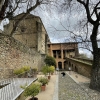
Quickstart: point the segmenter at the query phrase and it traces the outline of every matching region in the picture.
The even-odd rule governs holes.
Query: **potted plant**
[[[48,71],[48,66],[43,66],[41,71],[42,71],[45,76],[46,76],[48,72],[47,69]]]
[[[56,61],[54,57],[50,56],[48,56],[48,54],[44,60],[45,64],[49,66],[56,66]]]
[[[49,80],[50,78],[50,76],[51,70],[49,66],[44,66],[42,69],[43,74],[45,75],[49,74],[48,77]]]
[[[41,90],[44,91],[45,91],[46,84],[48,84],[49,80],[45,77],[40,77],[38,80],[39,83],[40,81],[41,85]]]
[[[28,77],[27,74],[29,73],[30,69],[30,67],[28,66],[23,66],[22,68],[24,71],[24,77]]]
[[[25,71],[21,68],[19,69],[15,69],[13,73],[19,77],[20,78],[21,78],[24,72]]]
[[[47,67],[47,73],[49,74],[48,77],[49,81],[51,77],[51,75],[50,77],[51,69],[48,65]]]
[[[55,71],[55,67],[54,66],[50,66],[51,74],[52,76],[54,72]]]
[[[33,68],[31,69],[33,74],[34,74],[34,77],[38,77],[37,76],[38,69],[37,68]]]
[[[25,89],[24,94],[24,96],[29,97],[27,96],[31,96],[32,97],[28,100],[38,100],[38,98],[34,96],[38,95],[38,92],[39,94],[41,87],[40,89],[40,84],[38,83],[32,83],[29,87],[25,86],[21,86],[21,88]]]
[[[14,70],[14,72],[13,73],[19,77],[21,77],[24,76],[22,77],[27,76],[24,74],[28,74],[27,73],[30,69],[30,67],[29,66],[25,66]]]
[[[22,68],[25,72],[30,70],[30,67],[28,66],[23,66]]]

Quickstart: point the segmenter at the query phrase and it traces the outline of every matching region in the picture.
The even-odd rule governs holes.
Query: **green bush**
[[[34,72],[37,72],[38,69],[36,68],[32,68],[33,73]]]
[[[44,62],[47,64],[45,65],[52,66],[56,66],[56,62],[54,57],[50,56],[46,56],[46,59],[45,57]]]
[[[49,80],[48,79],[44,77],[40,77],[38,80],[38,82],[39,82],[43,85],[44,85],[48,84]]]
[[[48,66],[47,69],[47,73],[49,73],[49,76],[52,71],[51,67]]]
[[[25,71],[29,71],[30,69],[30,67],[29,66],[25,66],[21,68]]]
[[[19,75],[25,72],[24,69],[21,68],[19,69],[14,70],[14,74]]]
[[[42,67],[42,70],[41,70],[45,76],[48,72],[48,66],[46,66]]]
[[[42,86],[38,83],[32,83],[30,86],[25,88],[26,87],[23,88],[23,86],[20,87],[22,88],[25,89],[24,94],[24,96],[28,97],[26,96],[32,96],[33,97],[37,95],[39,94],[37,93],[39,93],[41,88],[39,87]]]
[[[50,73],[53,73],[55,69],[55,67],[53,66],[48,67],[50,66],[44,66],[42,69],[43,74],[46,75],[47,75],[48,72],[50,76]]]
[[[14,74],[19,75],[25,72],[30,70],[30,67],[28,66],[24,66],[24,67],[17,69],[14,70]]]
[[[55,69],[55,67],[54,66],[50,66],[50,73],[54,73]]]

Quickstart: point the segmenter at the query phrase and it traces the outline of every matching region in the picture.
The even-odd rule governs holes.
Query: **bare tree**
[[[0,4],[0,20],[2,20],[6,18],[11,19],[13,19],[16,14],[14,13],[18,13],[18,10],[20,10],[24,9],[25,10],[25,14],[18,20],[16,21],[14,26],[11,32],[10,36],[12,36],[14,33],[16,29],[16,28],[21,21],[25,18],[26,18],[29,13],[30,15],[30,12],[34,10],[38,7],[41,7],[41,5],[45,5],[49,6],[47,5],[52,5],[54,1],[52,0],[2,0],[2,2],[1,0],[2,4]],[[21,7],[22,6],[24,7]]]
[[[91,75],[90,88],[93,89],[100,91],[100,49],[98,45],[97,38],[98,34],[100,34],[99,31],[100,33],[100,0],[63,0],[63,2],[60,7],[62,7],[62,9],[66,9],[71,11],[74,9],[71,9],[72,7],[77,5],[78,4],[77,9],[73,8],[78,12],[80,8],[81,9],[81,12],[85,11],[83,16],[81,17],[85,18],[83,20],[81,19],[79,23],[79,27],[77,27],[81,30],[80,31],[83,35],[82,37],[79,33],[78,37],[79,36],[82,38],[83,42],[91,41],[92,47],[93,61]],[[77,34],[74,34],[74,31],[73,33],[74,38],[76,37],[77,39]],[[88,30],[83,32],[82,32],[81,28],[82,29]],[[86,37],[84,38],[83,38],[85,33]],[[79,9],[78,6],[80,7]],[[81,8],[82,5],[82,10]],[[69,31],[68,29],[67,31]]]
[[[84,8],[85,13],[84,14],[85,17],[83,17],[84,19],[79,22],[79,23],[81,27],[81,29],[79,26],[79,32],[80,32],[83,30],[81,30],[82,29],[86,29],[84,30],[85,32],[82,32],[83,36],[79,34],[79,36],[82,40],[84,42],[90,39],[90,40],[92,44],[93,53],[92,51],[93,57],[93,63],[92,67],[91,76],[90,88],[92,89],[99,90],[100,92],[100,48],[98,47],[97,38],[98,33],[99,35],[100,23],[100,0],[60,0],[56,0],[56,3],[58,6],[59,7],[63,9],[69,9],[71,13],[72,10],[74,10],[70,8],[75,6],[74,5],[76,6],[78,4],[77,9],[73,8],[77,11],[79,11],[80,8],[82,13]],[[0,3],[0,18],[1,20],[7,17],[8,18],[13,18],[13,16],[17,9],[21,9],[21,6],[22,4],[26,4],[26,14],[21,17],[19,21],[16,21],[16,22],[12,31],[10,35],[11,36],[12,36],[14,32],[16,29],[16,28],[22,19],[26,17],[29,13],[38,7],[43,4],[47,4],[45,5],[51,4],[52,6],[52,2],[55,0],[1,0]],[[72,33],[73,35],[74,33],[73,38],[77,38],[77,34],[72,31],[70,31],[67,29],[66,29],[67,31]],[[86,35],[85,38],[84,37],[83,39],[84,35]],[[80,7],[83,6],[83,8]],[[61,7],[60,5],[61,3]],[[58,1],[58,4],[57,2]],[[85,30],[86,30],[88,30],[86,31]]]
[[[8,5],[8,0],[1,0],[0,3],[0,18],[1,22],[4,16],[4,14]]]

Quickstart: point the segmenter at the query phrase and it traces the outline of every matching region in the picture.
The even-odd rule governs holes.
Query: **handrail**
[[[4,86],[0,89],[0,100],[14,100],[24,91],[21,87],[20,89],[20,86],[23,85],[27,84],[28,87],[32,82],[36,80],[37,78],[35,73],[31,73],[30,71],[27,71],[18,75],[14,75],[13,77],[5,79],[1,81],[0,82],[1,87],[2,86]],[[33,76],[32,77],[28,77],[27,74],[28,73],[29,73]],[[22,76],[19,78],[19,77],[21,74]],[[5,86],[2,85],[7,85]],[[24,75],[25,74],[27,75]]]

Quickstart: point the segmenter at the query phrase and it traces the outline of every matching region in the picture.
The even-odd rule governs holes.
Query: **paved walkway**
[[[84,76],[77,73],[73,71],[70,72],[68,71],[65,72],[77,83],[90,83],[90,79],[86,77],[84,77]]]
[[[89,89],[89,85],[90,79],[87,78],[81,75],[74,72],[71,72],[69,75],[69,72],[66,72],[66,76],[63,78],[62,79],[62,75],[60,71],[57,75],[52,75],[48,85],[47,84],[46,89],[45,91],[41,91],[36,97],[38,97],[39,100],[100,100],[100,92],[93,90]],[[29,97],[25,100],[29,100],[27,99],[31,97]],[[39,77],[42,75],[38,76]]]
[[[39,100],[54,100],[58,100],[58,93],[57,95],[58,91],[58,75],[51,75],[51,79],[49,81],[48,85],[46,85],[46,90],[44,91],[40,91],[40,93],[35,97],[38,97]],[[44,77],[44,75],[37,75],[38,79],[40,77]],[[24,100],[29,100],[30,97],[28,97]],[[56,93],[56,94],[55,95],[55,93]],[[55,98],[56,98],[57,99],[55,99]]]
[[[67,73],[65,77],[63,79],[60,73],[59,74],[59,87],[58,85],[59,89],[59,100],[100,100],[100,92],[89,89],[89,79],[83,76],[73,72],[72,71],[70,75],[69,72],[65,72]]]

